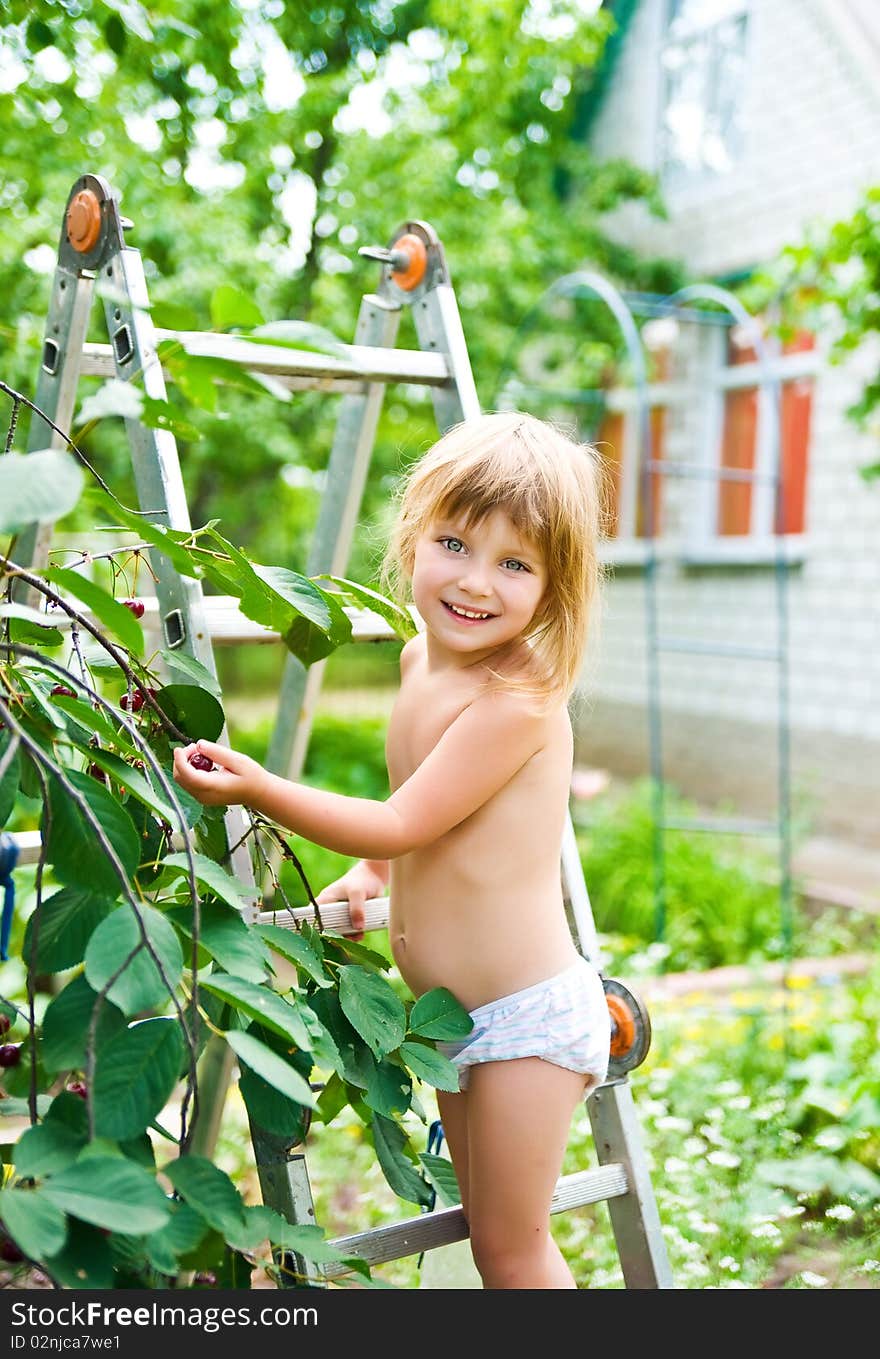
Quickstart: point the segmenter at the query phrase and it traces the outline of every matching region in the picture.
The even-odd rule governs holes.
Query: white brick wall
[[[631,204],[607,219],[611,234],[649,255],[668,255],[686,260],[693,277],[707,280],[775,259],[784,244],[800,240],[812,224],[834,221],[850,213],[866,186],[880,182],[880,49],[852,42],[853,30],[842,23],[848,0],[752,0],[750,73],[745,92],[746,140],[742,160],[726,178],[668,192],[669,221],[654,221],[643,208]],[[877,743],[880,770],[880,482],[865,483],[857,469],[880,456],[880,439],[859,432],[845,414],[867,372],[876,372],[876,355],[860,355],[843,366],[824,365],[815,383],[807,499],[807,552],[804,562],[790,573],[788,592],[790,711],[793,733],[833,733]],[[660,632],[753,644],[773,644],[776,636],[775,582],[772,568],[681,570],[671,566],[660,573]],[[655,170],[659,100],[659,45],[665,0],[641,0],[591,135],[598,156],[625,156]],[[775,724],[778,710],[776,671],[766,663],[665,654],[660,664],[665,709]],[[599,667],[592,687],[598,699],[644,706],[647,699],[645,585],[640,571],[619,570],[609,585]],[[668,432],[667,456],[693,456],[695,418],[675,418]],[[666,523],[675,523],[695,485],[669,482]],[[880,826],[880,772],[873,787]]]

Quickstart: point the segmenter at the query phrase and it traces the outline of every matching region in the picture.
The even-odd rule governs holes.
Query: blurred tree
[[[293,315],[322,323],[346,340],[352,333],[359,299],[375,277],[375,266],[357,258],[359,244],[385,243],[399,223],[414,216],[433,222],[446,246],[482,402],[491,405],[499,372],[519,320],[554,278],[588,261],[639,287],[664,286],[670,274],[663,264],[642,263],[604,234],[602,215],[628,198],[643,198],[660,211],[655,184],[647,174],[625,163],[598,163],[574,132],[578,101],[593,81],[612,22],[607,9],[569,0],[341,0],[334,4],[285,5],[279,0],[236,0],[224,6],[201,0],[0,0],[0,124],[4,140],[4,178],[0,193],[0,283],[7,300],[0,332],[2,376],[26,391],[32,390],[63,207],[73,181],[87,169],[111,180],[134,227],[130,240],[144,255],[152,297],[185,304],[209,327],[211,292],[228,281],[253,297],[267,319]],[[181,448],[194,522],[218,515],[228,536],[260,557],[301,567],[332,432],[335,403],[311,394],[284,405],[230,391],[216,414],[198,414],[203,439]],[[400,388],[386,401],[353,569],[368,575],[399,460],[417,455],[436,435],[428,398]],[[127,458],[119,431],[106,423],[89,436],[89,450],[120,489],[126,486]]]

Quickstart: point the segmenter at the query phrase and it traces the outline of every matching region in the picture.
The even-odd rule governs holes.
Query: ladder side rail
[[[67,433],[71,431],[83,347],[91,313],[95,277],[91,271],[81,272],[71,269],[59,259],[54,275],[40,367],[36,387],[34,402],[58,428]],[[19,536],[16,558],[23,566],[39,571],[46,565],[54,525],[50,521],[29,525]],[[34,411],[32,415],[26,449],[28,453],[48,448],[67,448],[66,441]],[[36,588],[17,581],[13,586],[13,597],[36,608],[40,601]]]
[[[626,1288],[670,1289],[675,1287],[669,1262],[639,1123],[629,1082],[624,1078],[596,1088],[587,1098],[586,1103],[600,1165],[623,1165],[629,1192],[623,1195],[608,1198],[608,1207]]]
[[[156,354],[156,334],[150,314],[146,281],[140,251],[126,246],[120,236],[102,271],[111,284],[113,297],[104,299],[107,328],[112,338],[118,378],[127,382],[142,371],[145,394],[163,401],[167,398],[164,376]],[[151,519],[182,531],[192,528],[176,441],[172,432],[150,428],[135,420],[126,421],[139,504]],[[216,678],[216,668],[200,580],[179,576],[169,559],[159,552],[151,552],[163,638],[168,649],[179,649],[201,662]],[[231,857],[232,872],[247,886],[255,883],[249,848],[242,840],[251,825],[242,806],[228,807],[224,820],[229,844],[234,846]],[[249,908],[245,906],[245,915],[252,919],[256,910],[256,892]],[[226,725],[218,739],[228,745]]]
[[[308,561],[307,574],[345,574],[384,395],[383,383],[368,384],[365,393],[342,397],[326,478],[325,489]],[[278,716],[269,745],[266,767],[278,774],[295,780],[302,771],[325,664],[322,660],[307,668],[294,655],[286,656],[279,698]],[[400,320],[400,308],[375,295],[363,297],[356,329],[356,343],[387,347],[394,345]]]

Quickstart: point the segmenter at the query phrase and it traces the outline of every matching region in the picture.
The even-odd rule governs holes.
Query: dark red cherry
[[[123,600],[123,605],[131,611],[136,618],[141,618],[145,610],[145,605],[141,600],[133,599]]]
[[[106,784],[107,780],[107,774],[98,764],[90,763],[87,771],[89,775],[98,781]]]
[[[56,684],[51,691],[52,696],[67,696],[73,698],[77,697],[75,691],[69,687],[62,684]]]
[[[0,1013],[0,1034],[4,1034],[8,1032],[11,1026],[11,1021],[9,1016],[4,1013]]]
[[[14,1044],[8,1044],[0,1046],[0,1068],[11,1068],[17,1066],[21,1060],[21,1050],[20,1045]]]
[[[19,1247],[9,1237],[4,1234],[0,1241],[0,1256],[6,1263],[20,1263],[25,1258]]]
[[[198,751],[189,754],[188,761],[195,769],[205,772],[212,772],[215,766],[212,761]]]
[[[87,1100],[87,1088],[84,1082],[76,1080],[67,1084],[66,1089],[68,1092],[80,1096],[83,1100]]]

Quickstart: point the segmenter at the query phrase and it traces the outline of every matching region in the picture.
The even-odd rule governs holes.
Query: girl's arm
[[[175,749],[174,774],[179,783],[206,805],[246,804],[311,841],[349,857],[380,861],[396,858],[440,838],[494,796],[545,745],[548,719],[532,712],[526,701],[515,695],[493,693],[477,699],[456,718],[423,762],[386,802],[350,797],[292,782],[264,770],[256,761],[214,743],[200,740],[198,750],[216,765],[210,773],[193,768],[187,759],[196,747]]]

